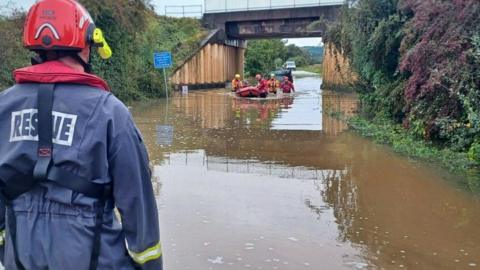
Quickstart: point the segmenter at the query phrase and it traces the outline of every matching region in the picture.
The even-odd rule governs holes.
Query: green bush
[[[95,73],[106,80],[109,84],[116,96],[125,101],[162,97],[165,93],[163,73],[153,68],[153,53],[157,51],[172,51],[175,65],[179,65],[198,48],[200,40],[205,36],[206,32],[201,26],[199,20],[193,19],[179,19],[157,16],[144,0],[107,0],[103,1],[89,0],[79,0],[90,12],[97,26],[102,29],[113,51],[113,57],[106,61],[100,59],[96,54],[92,54],[92,62]],[[7,37],[0,39],[0,46],[4,49],[0,50],[0,58],[2,62],[0,69],[0,86],[2,90],[13,84],[11,77],[12,70],[28,65],[31,54],[23,48],[21,40],[24,14],[20,13],[16,13],[8,18],[0,18],[0,36]]]
[[[468,155],[469,159],[478,163],[480,163],[480,141],[475,141],[471,146],[468,152]]]
[[[0,91],[11,86],[14,82],[12,75],[12,71],[18,68],[25,66],[29,64],[31,55],[23,49],[22,38],[22,30],[24,18],[24,14],[15,12],[8,18],[0,16],[0,64]]]
[[[359,79],[357,89],[360,94],[362,114],[370,119],[387,119],[408,129],[409,133],[443,147],[462,152],[468,151],[474,141],[480,140],[480,37],[480,2],[476,0],[441,1],[395,0],[356,0],[355,4],[343,8],[339,21],[328,30],[327,41],[332,43],[338,52],[344,53],[349,59]]]

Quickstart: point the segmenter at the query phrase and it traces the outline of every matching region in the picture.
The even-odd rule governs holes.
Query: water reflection
[[[296,79],[299,91],[294,95],[265,100],[236,99],[224,91],[191,92],[187,95],[176,95],[167,106],[161,101],[134,107],[133,114],[144,135],[155,169],[155,186],[158,194],[165,251],[165,262],[169,269],[241,269],[245,268],[312,269],[478,269],[480,262],[480,202],[447,184],[441,178],[449,176],[394,154],[384,147],[376,145],[347,131],[346,123],[339,119],[356,114],[358,103],[357,96],[318,90],[319,78]],[[172,125],[175,131],[172,145],[158,145],[158,125]]]
[[[191,150],[168,154],[164,163],[170,166],[180,165],[188,166],[205,167],[207,171],[211,170],[213,171],[240,174],[252,174],[268,176],[272,176],[280,178],[286,178],[306,180],[314,180],[327,179],[333,175],[338,177],[346,174],[346,170],[325,169],[323,170],[314,168],[310,168],[302,166],[294,166],[278,164],[271,162],[263,162],[259,160],[243,159],[238,159],[222,156],[209,156],[205,150]]]

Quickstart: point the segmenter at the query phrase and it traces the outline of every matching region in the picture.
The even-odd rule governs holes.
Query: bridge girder
[[[215,13],[206,13],[203,18],[203,22],[206,27],[213,29],[220,29],[225,31],[228,38],[245,39],[276,38],[311,37],[318,37],[322,36],[326,29],[325,23],[336,20],[340,11],[341,5],[334,5],[330,6],[324,6],[293,8],[266,10],[257,10]],[[313,22],[317,22],[316,27],[311,27]]]

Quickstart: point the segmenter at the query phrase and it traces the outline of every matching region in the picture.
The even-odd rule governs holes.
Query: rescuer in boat
[[[235,92],[244,87],[243,83],[241,79],[241,76],[238,74],[236,74],[234,79],[232,81],[232,91]]]
[[[151,179],[148,155],[141,136],[127,108],[109,90],[107,83],[99,77],[90,74],[90,51],[95,48],[103,59],[111,57],[111,50],[87,11],[74,0],[39,0],[30,10],[26,18],[23,40],[25,47],[35,52],[34,65],[14,71],[15,85],[0,93],[0,195],[0,259],[7,270],[28,270],[43,269],[58,270],[133,269],[162,269],[162,263],[158,215]],[[114,206],[118,209],[122,223],[114,214]]]
[[[257,82],[258,82],[256,87],[260,93],[260,97],[261,97],[265,98],[268,94],[268,90],[269,86],[268,87],[268,82],[266,79],[265,80],[261,74],[257,74],[256,77]]]
[[[284,76],[283,78],[283,82],[281,83],[280,88],[282,89],[283,93],[288,93],[295,92],[295,89],[293,83],[289,80],[288,76]]]
[[[278,80],[276,80],[275,74],[272,73],[270,76],[270,79],[268,81],[268,88],[270,93],[272,93],[276,94],[279,87],[280,86]]]

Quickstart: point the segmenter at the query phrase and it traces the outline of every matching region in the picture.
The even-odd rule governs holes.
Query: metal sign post
[[[165,68],[163,68],[163,72],[165,87],[167,101],[169,97],[168,92],[168,86],[166,77],[166,73]]]
[[[165,51],[163,52],[158,52],[154,53],[154,67],[158,69],[163,69],[163,72],[165,85],[166,97],[168,101],[168,87],[166,75],[166,68],[168,68],[172,67],[172,56],[171,52],[167,52]]]
[[[166,68],[172,67],[172,56],[171,52],[156,52],[153,54],[154,62],[154,67],[157,69],[163,69],[163,73],[165,86],[166,96],[166,104],[165,109],[166,107],[165,118],[165,125],[157,125],[157,144],[165,146],[169,146],[173,144],[173,135],[174,127],[170,125],[167,125],[168,119],[168,110],[169,106],[168,93],[168,86],[166,72]]]

